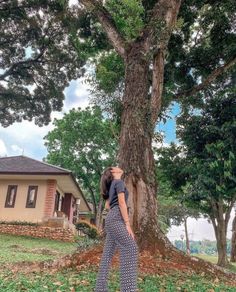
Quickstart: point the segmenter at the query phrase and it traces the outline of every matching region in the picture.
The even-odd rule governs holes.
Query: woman
[[[104,172],[101,178],[101,192],[106,202],[106,208],[109,209],[105,222],[106,239],[97,279],[95,292],[108,292],[107,283],[109,268],[111,261],[116,249],[120,250],[120,284],[121,292],[137,292],[137,265],[138,249],[135,241],[134,234],[130,226],[127,208],[128,192],[122,179],[123,170],[117,167],[109,167]]]

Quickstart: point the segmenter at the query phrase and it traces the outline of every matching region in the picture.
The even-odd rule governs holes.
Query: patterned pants
[[[97,279],[95,292],[108,292],[107,283],[109,268],[111,261],[116,249],[118,248],[120,252],[120,274],[121,292],[137,292],[137,268],[138,248],[136,243],[128,233],[124,222],[118,206],[114,206],[108,213],[105,222],[106,239]]]

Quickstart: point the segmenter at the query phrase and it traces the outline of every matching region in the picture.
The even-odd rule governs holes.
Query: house
[[[0,158],[0,221],[8,221],[6,222],[19,221],[42,223],[56,221],[56,218],[67,222],[71,224],[75,222],[81,214],[83,219],[91,213],[91,209],[82,192],[71,171],[24,156],[14,156],[12,157],[4,157]]]

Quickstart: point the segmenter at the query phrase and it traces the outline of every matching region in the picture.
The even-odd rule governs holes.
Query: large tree
[[[119,164],[125,171],[125,179],[131,195],[129,200],[131,221],[137,236],[140,248],[158,248],[161,253],[165,254],[171,245],[161,232],[157,223],[157,205],[156,198],[157,186],[154,172],[155,166],[152,148],[152,140],[157,120],[162,106],[162,102],[171,98],[178,98],[182,97],[185,102],[195,103],[195,98],[187,98],[192,97],[211,83],[220,75],[234,66],[236,60],[235,29],[235,1],[187,0],[182,3],[181,0],[118,0],[97,1],[93,0],[81,0],[76,8],[71,12],[74,17],[69,37],[65,36],[65,40],[70,40],[72,45],[68,52],[68,56],[77,50],[78,55],[90,60],[98,60],[102,50],[106,50],[108,55],[112,52],[118,55],[124,64],[124,92],[121,102],[121,130],[119,144]],[[14,52],[10,52],[7,58],[12,60],[8,65],[1,66],[5,70],[3,74],[14,64]],[[13,29],[18,23],[11,24],[8,17],[4,17],[2,21],[5,26],[9,25],[12,36]],[[33,1],[13,1],[17,5],[34,3]],[[0,9],[5,5],[5,11],[10,1],[2,0],[0,4]],[[66,8],[68,0],[54,2],[61,3]],[[44,0],[36,2],[40,5],[45,2],[52,2]],[[24,9],[25,15],[34,15]],[[66,15],[68,11],[67,7],[61,15]],[[67,48],[66,41],[60,48]],[[60,69],[55,72],[63,72],[63,64]],[[25,118],[31,114],[26,111]],[[46,10],[41,15],[48,15]],[[22,44],[18,37],[17,43]],[[53,49],[48,52],[53,55]],[[1,118],[4,123],[5,116]],[[29,67],[31,62],[26,62]],[[18,84],[16,79],[13,84]]]

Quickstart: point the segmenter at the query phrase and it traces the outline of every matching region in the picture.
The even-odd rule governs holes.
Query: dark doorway
[[[55,203],[54,212],[57,211],[59,211],[59,206],[60,198],[60,194],[57,190],[55,197]]]

